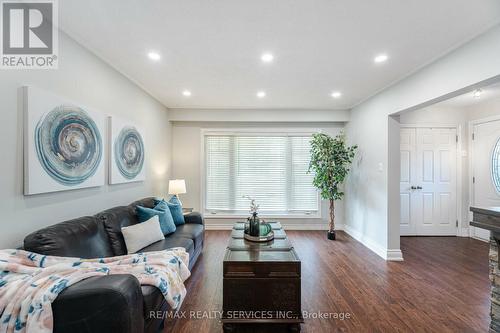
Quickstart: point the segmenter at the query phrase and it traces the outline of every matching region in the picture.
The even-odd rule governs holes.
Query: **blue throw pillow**
[[[161,207],[163,208],[168,207],[169,210],[173,218],[173,220],[176,226],[185,224],[184,216],[183,214],[182,207],[178,202],[176,197],[175,196],[175,200],[170,199],[168,202],[164,200],[155,200],[155,203],[156,207]]]
[[[179,204],[173,203],[169,201],[167,204],[169,208],[173,218],[175,224],[177,225],[181,225],[185,224],[184,216],[183,214],[183,210],[181,204]]]
[[[174,220],[169,208],[168,207],[164,201],[162,200],[163,201],[156,203],[155,201],[155,205],[154,209],[157,210],[164,212],[168,221],[169,224],[173,224],[175,226]],[[175,227],[174,230],[175,232]]]
[[[140,206],[136,206],[136,210],[138,217],[139,222],[144,222],[148,220],[153,216],[158,215],[159,219],[160,226],[163,233],[165,235],[172,233],[176,231],[176,226],[172,217],[170,211],[165,211],[157,209],[153,209]]]
[[[183,206],[181,204],[181,203],[176,195],[172,195],[174,196],[171,196],[168,202],[172,204],[175,204]]]
[[[184,224],[184,219],[182,214],[182,222],[179,222],[179,219],[174,218],[173,214],[169,205],[169,203],[163,200],[154,200],[155,205],[154,210],[164,211],[165,213],[175,226],[176,225]],[[182,211],[182,206],[181,208],[181,213]]]
[[[162,199],[161,200],[157,199],[154,199],[154,205],[155,205],[154,209],[163,211],[167,211],[170,212],[170,210],[166,201]]]

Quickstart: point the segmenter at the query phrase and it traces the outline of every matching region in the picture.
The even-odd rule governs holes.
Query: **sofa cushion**
[[[159,224],[161,228],[162,233],[165,235],[175,232],[176,228],[175,224],[169,210],[164,210],[157,206],[154,208],[149,208],[141,206],[136,206],[136,212],[139,222],[144,222],[148,220],[154,216],[157,216],[159,220]]]
[[[156,205],[155,207],[161,207],[161,208],[166,210],[167,209],[170,211],[171,215],[176,226],[181,225],[185,223],[183,212],[181,204],[172,203],[164,200],[164,199],[160,200],[153,200]]]
[[[164,240],[164,236],[160,226],[159,219],[156,214],[147,221],[123,228],[121,229],[127,249],[127,253],[130,254],[135,253],[139,250],[160,240]]]
[[[175,224],[177,225],[181,225],[185,224],[185,222],[182,207],[180,204],[176,204],[168,202],[166,202],[171,213]]]
[[[121,228],[133,225],[139,223],[135,211],[135,206],[121,206],[109,209],[96,215],[97,219],[102,221],[108,236],[111,247],[115,256],[127,254],[127,250],[121,230]]]
[[[109,257],[113,255],[113,251],[110,245],[107,234],[102,223],[94,217],[88,216],[56,224],[39,230],[27,236],[24,240],[24,250],[47,255],[70,257],[89,258]]]
[[[144,252],[159,251],[171,248],[178,247],[182,247],[186,249],[190,256],[190,260],[194,253],[194,244],[192,240],[187,238],[179,237],[175,234],[171,234],[173,235],[168,236],[164,239],[147,246],[137,252]]]
[[[165,213],[165,221],[168,226],[168,229],[173,231],[170,232],[175,232],[176,228],[175,221],[174,223],[173,217],[169,208],[163,201],[160,202],[154,201],[156,203],[155,207],[152,209],[161,211]]]
[[[175,236],[180,237],[188,238],[193,240],[196,249],[197,248],[203,245],[204,230],[204,226],[199,224],[183,224],[185,225],[181,225],[177,226],[177,231],[175,232]]]
[[[167,203],[170,210],[171,210],[174,220],[176,224],[180,225],[185,223],[182,204],[177,195],[172,195],[174,196],[171,196]]]

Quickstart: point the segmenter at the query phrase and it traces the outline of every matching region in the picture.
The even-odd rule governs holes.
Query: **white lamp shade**
[[[174,195],[186,193],[186,189],[185,180],[183,179],[176,179],[174,180],[170,180],[169,183],[169,189],[168,194],[172,194]]]

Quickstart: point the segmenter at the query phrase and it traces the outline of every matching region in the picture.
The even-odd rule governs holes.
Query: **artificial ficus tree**
[[[341,188],[350,170],[351,165],[357,149],[357,145],[351,146],[346,145],[344,132],[334,137],[321,133],[314,133],[310,142],[311,146],[311,157],[308,172],[314,172],[313,185],[319,189],[322,199],[329,200],[330,208],[329,231],[328,235],[330,239],[335,239],[335,200],[343,199],[344,193]]]

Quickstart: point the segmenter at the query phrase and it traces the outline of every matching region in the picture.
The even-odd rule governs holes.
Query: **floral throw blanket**
[[[184,248],[174,248],[163,251],[142,253],[107,258],[93,259],[84,259],[64,257],[47,256],[21,250],[0,250],[0,333],[9,332],[33,332],[48,333],[53,331],[53,321],[51,304],[64,289],[82,280],[92,276],[116,274],[133,274],[142,285],[152,285],[159,289],[172,309],[178,309],[187,293],[183,282],[191,275],[188,267],[189,255]]]

